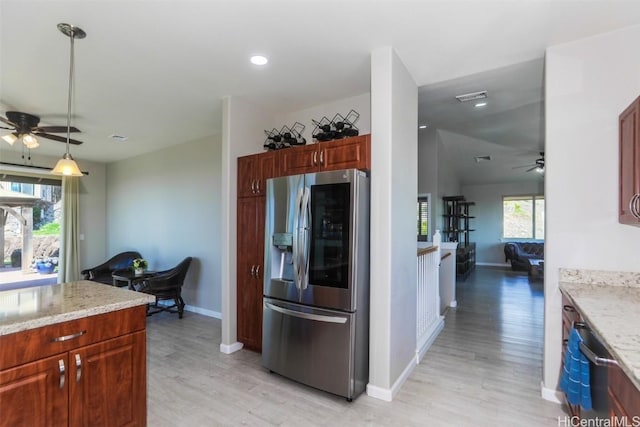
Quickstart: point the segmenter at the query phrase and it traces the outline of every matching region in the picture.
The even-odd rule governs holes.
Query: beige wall
[[[171,268],[188,256],[194,257],[183,290],[183,297],[189,310],[219,317],[221,310],[220,262],[222,249],[220,233],[221,201],[221,136],[215,136],[174,146],[147,154],[112,163],[107,166],[107,246],[109,255],[128,250],[137,250],[149,261],[151,270],[159,270]]]

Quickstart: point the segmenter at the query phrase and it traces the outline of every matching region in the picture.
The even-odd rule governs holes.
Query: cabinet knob
[[[261,181],[262,180],[258,179],[256,181],[256,193],[258,193],[258,195],[261,191]]]
[[[323,150],[321,151],[320,152],[320,164],[322,165],[324,164],[323,157],[324,150]]]
[[[317,151],[314,151],[313,154],[313,165],[317,165],[318,164],[317,161]]]
[[[255,276],[256,272],[255,274],[256,269],[256,265],[252,265],[250,271],[250,275],[253,277],[257,277]]]
[[[251,191],[254,195],[255,193],[255,180],[252,179],[251,182]]]
[[[255,273],[255,277],[258,278],[259,278],[260,266],[261,265],[256,265]]]

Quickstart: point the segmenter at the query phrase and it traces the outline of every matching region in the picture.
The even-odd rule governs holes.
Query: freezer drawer
[[[368,349],[356,354],[355,341],[355,313],[347,313],[321,309],[265,298],[263,310],[263,342],[262,357],[264,367],[298,382],[351,399],[364,390],[366,379],[354,378],[355,373],[363,371],[356,365],[356,356],[368,357]]]

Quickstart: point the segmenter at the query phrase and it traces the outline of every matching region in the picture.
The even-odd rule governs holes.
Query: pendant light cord
[[[73,27],[69,36],[71,49],[70,54],[70,62],[69,81],[68,102],[67,125],[66,155],[69,156],[70,134],[71,111],[72,97],[72,90],[74,70],[74,41],[75,35]]]

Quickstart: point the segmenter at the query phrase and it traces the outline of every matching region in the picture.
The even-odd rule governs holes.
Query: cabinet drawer
[[[133,332],[145,329],[146,325],[146,306],[138,306],[130,308],[69,321],[19,332],[0,337],[0,370],[5,369],[56,354],[68,351],[78,347],[87,345]]]

